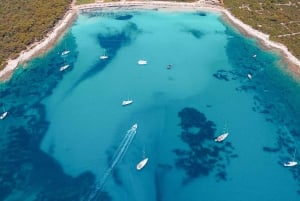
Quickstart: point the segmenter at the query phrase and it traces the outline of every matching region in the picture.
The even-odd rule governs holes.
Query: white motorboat
[[[250,79],[252,79],[252,75],[250,73],[248,74],[247,75],[248,79],[252,80]]]
[[[136,122],[128,131],[129,134],[135,134],[138,126]]]
[[[138,126],[136,122],[131,128],[132,130],[136,130]]]
[[[69,69],[69,65],[67,65],[69,64],[65,65],[61,67],[60,66],[60,71],[63,71],[67,69],[68,67]]]
[[[70,53],[70,51],[68,50],[66,50],[62,52],[61,55],[62,56],[64,56]]]
[[[147,163],[148,162],[148,158],[145,158],[137,164],[136,168],[137,170],[141,170]]]
[[[140,65],[146,65],[147,63],[147,61],[145,60],[139,60],[138,63]]]
[[[227,138],[229,134],[230,133],[226,132],[218,136],[215,140],[217,142],[221,142]]]
[[[298,163],[295,161],[290,161],[286,162],[283,164],[285,167],[289,167],[296,166]]]
[[[1,120],[5,119],[8,114],[7,110],[6,112],[3,112],[0,116],[0,120]]]
[[[129,105],[133,103],[133,100],[128,100],[130,99],[122,101],[122,106],[124,106]]]

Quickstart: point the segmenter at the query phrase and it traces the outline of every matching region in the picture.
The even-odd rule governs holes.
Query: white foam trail
[[[112,163],[111,163],[109,168],[108,168],[100,181],[96,183],[95,188],[90,195],[88,199],[88,201],[92,201],[102,189],[108,178],[115,167],[118,163],[120,161],[121,161],[128,149],[136,133],[136,129],[138,128],[133,126],[131,129],[129,129],[121,142],[114,155],[112,159]]]

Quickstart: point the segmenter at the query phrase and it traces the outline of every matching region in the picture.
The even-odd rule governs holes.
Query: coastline
[[[44,53],[52,47],[76,18],[79,12],[88,12],[94,10],[119,10],[123,9],[132,10],[143,9],[147,10],[151,9],[175,11],[207,11],[220,13],[226,22],[232,25],[245,35],[257,39],[262,48],[278,51],[283,61],[287,63],[289,70],[300,78],[300,60],[298,59],[289,52],[287,47],[280,43],[269,40],[269,35],[263,33],[242,22],[242,21],[238,19],[222,6],[218,5],[216,0],[211,0],[209,4],[208,2],[203,0],[198,1],[193,3],[177,2],[153,1],[125,1],[105,3],[99,2],[89,4],[77,5],[72,4],[69,10],[65,15],[63,19],[58,22],[52,30],[42,41],[32,44],[25,50],[20,53],[19,57],[13,60],[8,60],[8,63],[4,69],[0,73],[0,81],[8,80],[14,71],[20,63],[24,63],[29,60]]]
[[[75,10],[71,7],[66,13],[64,16],[54,27],[46,36],[45,38],[38,42],[36,42],[28,46],[27,49],[22,51],[16,59],[9,59],[6,66],[3,70],[0,71],[0,81],[5,81],[9,80],[14,70],[17,68],[19,64],[21,64],[25,63],[31,59],[44,53],[52,47],[59,39],[67,29],[72,22],[76,19],[77,15],[77,11]]]

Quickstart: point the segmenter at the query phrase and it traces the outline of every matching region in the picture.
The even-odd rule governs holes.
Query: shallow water
[[[299,200],[300,171],[298,166],[284,169],[283,162],[290,160],[299,141],[300,114],[298,110],[300,102],[300,85],[286,73],[277,55],[259,49],[255,41],[242,36],[222,21],[219,15],[211,13],[141,11],[125,11],[117,13],[107,12],[96,12],[80,15],[63,39],[47,54],[28,63],[26,68],[19,68],[9,82],[2,84],[0,90],[1,103],[9,112],[7,118],[1,121],[0,170],[0,200],[150,200],[225,200],[257,200],[266,201]],[[150,157],[147,165],[140,171],[136,171],[136,164],[144,157]],[[223,143],[214,142],[214,138],[226,130],[230,133]],[[137,134],[133,135],[126,134],[134,123],[138,124]],[[121,101],[132,98],[133,104],[123,107]],[[142,66],[136,64],[139,59],[146,59],[149,64]],[[67,63],[71,66],[62,72],[58,69]],[[60,56],[65,49],[72,51],[67,56]],[[98,59],[103,54],[109,55],[107,60]]]

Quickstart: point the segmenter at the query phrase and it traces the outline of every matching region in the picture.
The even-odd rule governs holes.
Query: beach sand
[[[29,60],[35,57],[43,54],[52,47],[63,34],[65,31],[76,18],[77,16],[77,11],[73,9],[70,9],[65,15],[63,19],[58,22],[50,33],[48,33],[46,37],[42,40],[31,45],[27,47],[27,50],[22,51],[17,58],[12,60],[10,59],[4,69],[0,71],[0,81],[4,81],[8,80],[11,76],[13,72],[17,67],[19,64],[23,64],[27,62]]]
[[[223,19],[235,27],[244,34],[257,39],[263,48],[269,49],[277,51],[281,54],[283,59],[288,65],[289,70],[300,78],[300,61],[288,51],[288,48],[282,44],[274,42],[269,40],[269,36],[252,28],[235,17],[227,10],[221,6],[217,4],[217,0],[206,1],[204,0],[200,0],[193,3],[154,1],[125,1],[105,3],[100,1],[92,4],[76,5],[72,4],[71,9],[66,14],[64,18],[60,21],[57,24],[49,34],[41,41],[32,45],[20,53],[19,57],[13,60],[9,60],[7,65],[0,73],[0,80],[5,80],[9,79],[13,71],[18,65],[19,63],[23,63],[31,59],[44,53],[51,48],[54,43],[62,36],[65,31],[76,18],[77,14],[81,12],[87,12],[93,10],[116,10],[125,9],[129,10],[148,9],[152,9],[176,11],[183,11],[187,10],[196,11],[208,11],[221,13],[223,15]]]

